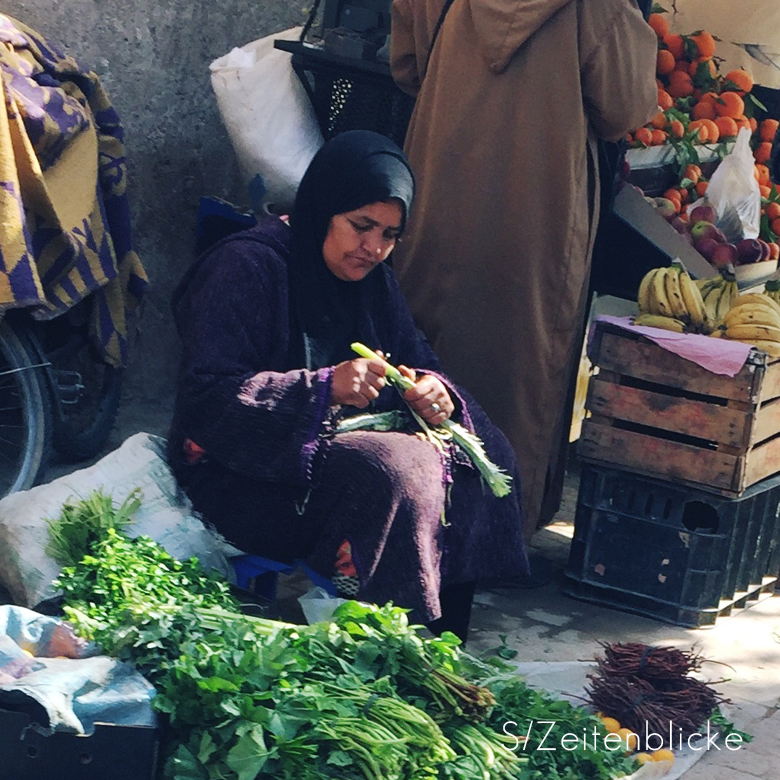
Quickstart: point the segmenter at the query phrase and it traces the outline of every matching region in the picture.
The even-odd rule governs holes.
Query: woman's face
[[[359,281],[366,277],[368,273],[387,258],[392,251],[400,233],[403,214],[402,207],[397,200],[377,202],[363,206],[355,210],[332,217],[322,250],[324,260],[329,270],[339,279],[345,281]]]

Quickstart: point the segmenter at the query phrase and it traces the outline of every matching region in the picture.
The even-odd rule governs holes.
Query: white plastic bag
[[[304,88],[291,66],[291,54],[273,48],[275,39],[298,40],[301,28],[294,28],[258,40],[233,50],[210,65],[212,87],[216,96],[218,107],[249,190],[254,208],[258,212],[265,206],[274,205],[276,211],[291,208],[298,185],[309,163],[323,141],[312,106]]]
[[[706,198],[715,209],[717,214],[717,225],[731,242],[736,242],[744,238],[757,238],[760,230],[760,212],[761,200],[759,186],[754,174],[754,158],[749,144],[750,132],[743,128],[739,132],[734,148],[720,163],[710,179],[706,194]]]
[[[127,439],[121,446],[90,467],[65,475],[49,483],[9,495],[0,500],[0,580],[17,604],[31,608],[56,594],[51,581],[58,576],[61,567],[45,552],[49,536],[48,519],[58,517],[65,501],[87,497],[95,490],[100,489],[113,497],[116,506],[138,487],[142,492],[141,505],[127,531],[130,536],[148,535],[160,544],[174,557],[181,560],[195,555],[206,569],[214,569],[228,577],[233,571],[227,561],[221,537],[212,531],[194,514],[190,502],[179,486],[165,459],[165,439],[145,433],[138,433]]]

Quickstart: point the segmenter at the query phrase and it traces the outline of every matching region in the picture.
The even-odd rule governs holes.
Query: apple
[[[689,224],[685,220],[678,216],[676,216],[669,222],[672,226],[678,233],[683,234],[689,234]]]
[[[673,219],[676,215],[676,209],[674,203],[669,199],[661,197],[656,197],[654,200],[656,210],[664,219],[669,220]]]
[[[725,242],[725,237],[721,231],[712,223],[704,221],[699,221],[697,222],[692,222],[692,226],[690,231],[695,241],[707,238],[711,238],[719,243]]]
[[[706,259],[710,262],[714,251],[719,245],[717,241],[711,238],[703,238],[695,240],[692,234],[692,239],[694,239],[694,248]]]
[[[762,248],[757,239],[743,239],[737,243],[738,263],[741,265],[751,264],[759,261],[763,255]]]
[[[760,245],[762,250],[762,255],[759,262],[765,261],[770,259],[771,253],[771,249],[769,246],[768,242],[765,241],[759,238],[760,239],[756,239]]]
[[[694,224],[701,221],[715,224],[717,220],[717,215],[715,209],[709,205],[699,205],[692,209],[690,213],[690,219],[692,224]]]
[[[730,264],[736,263],[738,255],[737,248],[734,244],[728,243],[718,243],[715,247],[711,254],[710,261],[716,268],[722,268]]]

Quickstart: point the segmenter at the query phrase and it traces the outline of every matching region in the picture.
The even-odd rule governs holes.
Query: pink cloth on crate
[[[606,315],[600,315],[594,319],[591,331],[591,335],[599,322],[608,323],[628,331],[637,333],[651,340],[663,348],[697,364],[714,373],[729,376],[736,376],[745,364],[751,349],[751,345],[740,342],[718,339],[703,335],[678,333],[651,327],[632,325],[630,317],[618,317]]]

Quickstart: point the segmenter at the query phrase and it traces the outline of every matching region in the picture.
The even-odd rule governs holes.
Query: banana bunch
[[[780,305],[765,294],[752,293],[739,296],[734,306],[726,314],[721,325],[722,337],[747,343],[765,352],[772,357],[780,357]]]
[[[780,279],[771,279],[765,283],[764,295],[765,295],[780,305]]]
[[[695,284],[699,290],[704,303],[708,318],[713,324],[720,324],[730,309],[737,301],[739,294],[736,279],[732,274],[727,273],[701,280],[696,280]]]
[[[675,261],[671,266],[653,269],[646,274],[641,281],[637,296],[640,315],[634,319],[634,324],[661,328],[677,332],[710,332],[709,320],[703,298],[696,285],[682,266]]]

